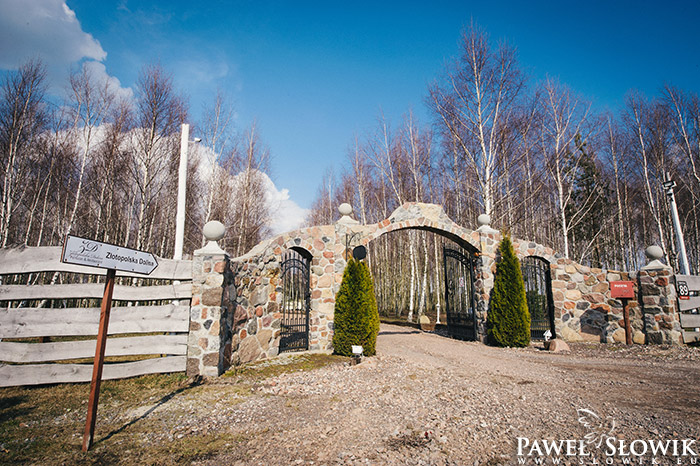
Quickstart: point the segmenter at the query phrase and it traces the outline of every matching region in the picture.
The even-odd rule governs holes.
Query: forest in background
[[[172,77],[158,65],[147,65],[141,70],[132,99],[121,97],[109,81],[97,79],[88,66],[72,70],[64,98],[59,101],[47,95],[46,70],[39,60],[31,60],[6,76],[0,91],[0,247],[60,245],[67,233],[148,251],[163,257],[173,257],[181,126],[188,120],[188,101],[174,88]],[[233,108],[220,92],[204,112],[204,118],[192,132],[201,136],[201,144],[190,144],[188,163],[185,255],[203,246],[202,226],[211,219],[220,220],[228,227],[223,246],[234,255],[243,254],[269,233],[270,211],[265,196],[269,156],[254,123],[242,130],[233,127]]]
[[[478,214],[490,214],[493,228],[551,247],[564,256],[587,266],[626,271],[637,270],[645,264],[644,249],[653,244],[663,247],[666,261],[678,272],[678,248],[671,221],[670,204],[662,186],[666,173],[676,184],[675,194],[691,270],[696,273],[700,265],[699,217],[700,183],[700,98],[666,83],[654,97],[630,90],[618,112],[596,113],[590,103],[565,84],[549,77],[537,82],[525,75],[514,48],[504,43],[493,45],[485,31],[473,25],[461,37],[459,53],[427,89],[425,102],[433,119],[421,123],[409,110],[398,127],[380,116],[374,129],[356,136],[348,152],[347,162],[338,173],[329,170],[321,183],[307,224],[329,224],[338,218],[336,207],[342,202],[351,203],[361,223],[374,223],[386,218],[407,200],[440,204],[456,223],[475,230]],[[396,232],[370,244],[370,257],[381,313],[413,316],[431,309],[443,297],[441,277],[443,239],[425,231]]]
[[[321,182],[307,225],[330,224],[338,218],[337,205],[349,201],[362,224],[381,221],[405,201],[439,203],[458,224],[475,229],[478,214],[489,213],[493,227],[519,238],[539,242],[580,263],[615,270],[636,270],[644,264],[643,248],[654,243],[662,247],[669,264],[678,271],[678,251],[670,219],[669,203],[661,185],[667,173],[677,184],[675,192],[691,268],[696,273],[700,265],[698,205],[700,187],[700,98],[666,83],[654,97],[630,90],[623,106],[614,113],[597,113],[583,97],[553,77],[536,82],[524,74],[513,46],[491,43],[486,32],[474,26],[463,31],[459,53],[427,89],[425,100],[432,121],[420,122],[410,110],[398,125],[380,116],[374,129],[354,136],[345,165],[335,176],[330,170]],[[172,77],[158,65],[145,65],[134,87],[134,98],[123,99],[108,81],[99,81],[86,66],[73,70],[62,99],[47,95],[45,67],[36,59],[5,75],[0,92],[0,247],[59,245],[67,233],[154,252],[161,257],[173,257],[181,123],[188,121],[189,103],[174,87]],[[264,192],[271,158],[254,122],[245,128],[233,127],[233,106],[220,92],[191,132],[203,138],[200,144],[190,144],[185,255],[204,245],[200,229],[209,219],[221,220],[228,229],[222,245],[234,258],[270,235],[271,213]],[[443,239],[427,232],[396,232],[370,244],[370,259],[381,307],[412,318],[440,304],[443,286],[441,276]]]

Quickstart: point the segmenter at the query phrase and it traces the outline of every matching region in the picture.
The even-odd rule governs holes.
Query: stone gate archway
[[[331,350],[335,296],[340,284],[346,263],[345,256],[346,246],[351,249],[358,245],[366,245],[385,234],[399,230],[412,229],[425,230],[444,236],[466,249],[480,251],[482,232],[469,230],[458,225],[447,216],[441,206],[421,203],[406,203],[398,208],[386,219],[375,224],[362,225],[345,214],[335,225],[319,226],[304,228],[283,234],[262,243],[245,255],[231,260],[230,265],[236,288],[235,303],[230,303],[233,310],[230,362],[235,364],[278,355],[283,314],[281,306],[284,297],[280,270],[283,254],[289,250],[305,250],[311,256],[309,284],[310,298],[308,349],[324,351]],[[475,287],[478,303],[487,295],[480,270],[476,274]],[[480,330],[482,334],[486,306],[479,304]]]
[[[333,225],[308,227],[285,233],[260,243],[245,255],[231,259],[220,249],[207,246],[195,253],[191,327],[208,332],[206,338],[191,336],[188,346],[192,349],[192,361],[188,360],[188,372],[211,375],[229,366],[278,355],[281,336],[283,289],[281,267],[283,254],[288,250],[304,251],[310,256],[309,281],[308,349],[312,351],[331,351],[335,299],[346,263],[345,258],[346,247],[365,245],[389,232],[408,229],[426,230],[448,238],[466,249],[477,250],[479,256],[474,277],[474,285],[479,339],[483,340],[490,292],[493,287],[497,246],[502,238],[501,233],[489,227],[486,219],[475,231],[456,225],[438,205],[411,202],[400,206],[386,219],[375,224],[361,225],[346,214]],[[609,282],[616,280],[637,280],[637,274],[602,270],[580,265],[539,244],[512,238],[514,249],[520,260],[528,256],[537,256],[549,263],[552,280],[552,293],[556,334],[568,341],[586,340],[607,342],[624,341],[621,301],[611,299]],[[666,342],[676,342],[680,334],[675,324],[665,325],[673,310],[654,306],[653,313],[669,314],[668,319],[644,319],[639,302],[630,308],[635,342],[644,343],[648,335]],[[672,293],[667,282],[656,280],[657,294]],[[642,275],[653,273],[641,270],[639,278],[650,281]],[[207,348],[198,348],[197,343],[206,342]],[[648,293],[653,291],[651,285],[645,285]]]

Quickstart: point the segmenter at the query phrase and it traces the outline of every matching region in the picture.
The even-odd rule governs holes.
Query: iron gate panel
[[[282,273],[283,296],[282,301],[282,317],[279,352],[290,351],[308,350],[310,295],[309,277],[310,267],[310,260],[306,258],[296,251],[290,250],[284,254],[281,267]]]
[[[550,330],[554,339],[555,331],[553,309],[553,301],[552,297],[550,268],[549,263],[545,260],[535,256],[526,256],[521,263],[521,269],[523,277],[528,307],[531,319],[531,339],[539,340],[544,339],[544,333],[548,330]]]
[[[476,340],[476,320],[474,290],[474,277],[475,259],[473,255],[468,255],[458,250],[443,246],[443,253],[445,280],[445,301],[448,333],[450,337],[463,340]]]

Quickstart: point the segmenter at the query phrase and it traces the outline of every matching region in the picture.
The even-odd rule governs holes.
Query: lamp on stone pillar
[[[218,245],[218,241],[224,237],[225,233],[225,227],[220,221],[210,221],[205,224],[203,228],[203,234],[208,242],[202,249],[198,250],[202,253],[211,254],[220,254],[226,252]]]
[[[352,214],[353,210],[352,206],[347,203],[342,203],[338,208],[339,213],[340,211],[341,217],[337,223],[348,225],[356,225],[360,223],[351,217],[349,216]]]
[[[477,229],[478,232],[487,233],[493,233],[497,231],[490,227],[491,219],[490,215],[484,213],[479,215],[477,219],[477,222],[479,226]]]
[[[338,208],[339,213],[341,214],[341,218],[336,222],[339,224],[345,226],[345,249],[344,258],[348,261],[348,252],[349,246],[355,237],[361,234],[358,232],[353,232],[351,228],[352,225],[357,225],[360,223],[351,217],[349,216],[352,214],[353,210],[352,206],[347,203],[342,203]]]
[[[666,268],[667,266],[660,261],[664,254],[662,248],[656,245],[653,245],[646,248],[645,254],[649,261],[647,265],[642,268],[645,269],[657,269]]]

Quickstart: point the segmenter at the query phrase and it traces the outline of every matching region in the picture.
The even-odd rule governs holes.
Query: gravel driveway
[[[179,395],[157,411],[185,412],[170,433],[170,438],[183,438],[204,431],[227,429],[239,435],[240,441],[224,454],[199,464],[275,465],[280,464],[407,464],[503,465],[518,464],[516,439],[581,439],[589,432],[579,421],[578,409],[586,409],[598,415],[607,433],[629,443],[634,439],[698,439],[700,422],[700,350],[696,348],[675,348],[573,344],[571,353],[552,354],[539,349],[540,343],[524,349],[500,349],[473,342],[462,342],[409,328],[382,324],[377,355],[356,366],[335,365],[308,372],[287,373],[264,381],[252,394],[239,397],[225,384],[207,410],[197,409],[187,394]],[[655,464],[688,464],[662,457]]]

